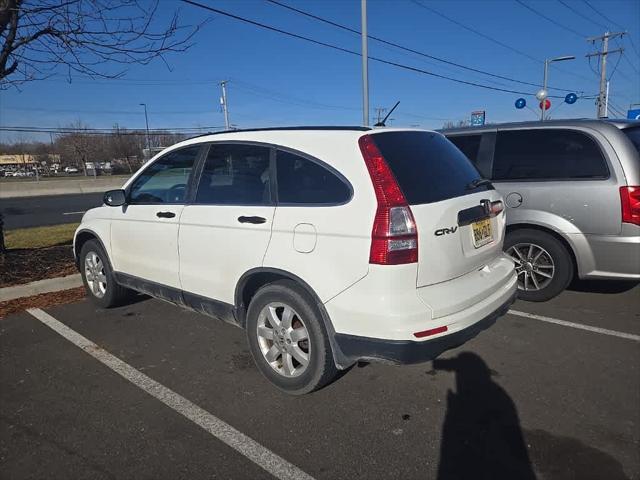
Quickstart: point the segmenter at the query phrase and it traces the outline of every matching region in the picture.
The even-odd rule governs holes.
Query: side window
[[[129,194],[129,202],[142,204],[149,203],[182,203],[185,199],[190,174],[200,149],[200,145],[195,145],[170,152],[152,163],[136,179],[131,186]]]
[[[227,205],[267,205],[271,204],[270,193],[270,148],[250,145],[234,144],[211,144],[202,173],[196,196],[195,203],[200,204]]]
[[[481,135],[457,135],[455,136],[447,137],[456,147],[462,151],[465,155],[472,163],[477,164],[478,156],[479,151],[482,137]]]
[[[277,155],[277,170],[278,204],[338,204],[347,202],[351,196],[351,192],[349,186],[333,172],[321,165],[303,157],[287,152],[278,150]]]
[[[590,179],[596,179],[607,178],[609,173],[606,162],[599,147],[593,139],[582,132],[558,129],[536,129],[498,132],[493,165],[493,180]]]

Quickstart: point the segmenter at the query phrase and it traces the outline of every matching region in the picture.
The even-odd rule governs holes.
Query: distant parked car
[[[507,231],[504,248],[516,263],[519,281],[519,297],[531,301],[546,301],[566,288],[575,276],[584,279],[640,280],[640,121],[559,120],[544,122],[531,122],[447,130],[443,132],[477,167],[484,177],[491,180],[504,197],[507,207]]]
[[[69,166],[67,167],[65,167],[64,171],[69,174],[74,173],[78,173],[79,171],[79,169],[75,167]]]
[[[427,362],[448,349],[459,346],[490,325],[506,311],[515,298],[517,280],[513,263],[502,251],[505,222],[502,198],[489,182],[483,181],[468,159],[443,136],[430,131],[352,127],[311,127],[218,133],[195,138],[170,147],[148,163],[120,189],[105,193],[105,205],[86,212],[74,238],[74,250],[88,296],[99,306],[110,307],[127,298],[127,289],[141,291],[246,328],[249,347],[259,370],[280,389],[301,395],[322,387],[359,360],[410,363]]]

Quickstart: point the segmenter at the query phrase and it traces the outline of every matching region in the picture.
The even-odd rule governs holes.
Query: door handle
[[[168,212],[157,212],[156,215],[159,218],[173,218],[176,216],[175,213],[166,211]]]
[[[266,222],[266,218],[257,216],[241,216],[237,218],[240,223],[262,224]]]

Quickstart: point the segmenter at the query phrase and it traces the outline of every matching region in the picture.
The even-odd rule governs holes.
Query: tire
[[[81,247],[80,260],[80,272],[87,295],[93,303],[102,308],[108,308],[120,305],[126,302],[131,296],[131,291],[120,285],[115,280],[109,260],[106,254],[99,243],[95,240],[89,240]]]
[[[571,255],[563,243],[552,235],[539,230],[531,229],[520,229],[507,233],[503,250],[516,262],[516,269],[518,273],[518,298],[528,301],[537,302],[547,301],[559,294],[569,285],[573,278],[574,267]],[[546,277],[551,274],[551,278]]]
[[[290,280],[282,280],[267,285],[259,289],[249,304],[246,327],[249,347],[257,367],[266,378],[284,392],[295,395],[303,395],[326,386],[339,376],[339,372],[335,365],[327,332],[319,312],[312,299],[306,291]],[[305,357],[306,353],[306,365],[297,360]],[[276,325],[272,324],[271,319],[275,317]]]

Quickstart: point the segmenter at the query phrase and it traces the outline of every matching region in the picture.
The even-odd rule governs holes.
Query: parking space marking
[[[612,330],[576,323],[539,315],[513,310],[509,310],[508,313],[514,315],[537,320],[550,323],[602,334],[630,340],[640,342],[640,335],[633,334]]]
[[[63,337],[142,390],[159,400],[170,408],[179,413],[262,468],[275,477],[282,480],[315,480],[306,473],[249,437],[177,393],[157,382],[76,332],[41,309],[34,308],[26,310],[31,315]]]
[[[77,211],[75,212],[64,212],[63,215],[74,215],[83,214],[86,212],[84,211]]]

